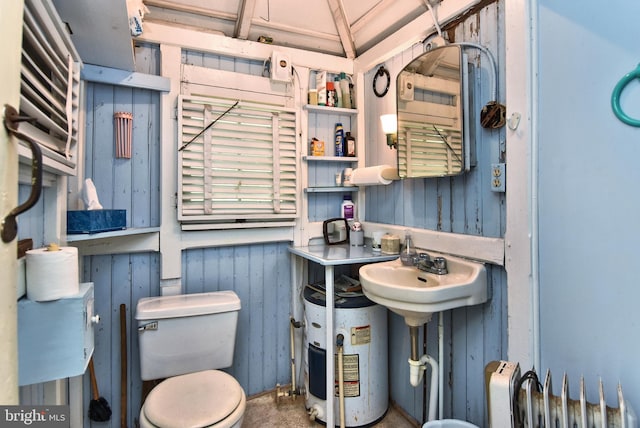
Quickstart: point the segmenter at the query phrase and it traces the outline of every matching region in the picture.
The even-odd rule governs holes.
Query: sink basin
[[[406,323],[410,326],[421,326],[430,320],[432,313],[455,308],[483,303],[487,301],[487,275],[485,265],[481,263],[446,255],[448,274],[440,275],[422,271],[413,266],[404,266],[399,259],[362,266],[359,271],[362,288],[365,295],[371,300],[404,317]],[[432,258],[443,255],[430,253]]]

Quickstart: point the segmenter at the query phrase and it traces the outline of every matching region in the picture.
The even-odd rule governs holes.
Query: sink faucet
[[[425,272],[432,273],[439,275],[443,275],[448,273],[447,264],[447,260],[443,257],[435,257],[431,259],[430,255],[426,253],[420,253],[418,256],[413,258],[412,261],[413,265],[419,269]]]

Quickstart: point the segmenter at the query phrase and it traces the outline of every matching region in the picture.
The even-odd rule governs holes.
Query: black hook
[[[17,232],[17,226],[16,217],[20,214],[30,209],[38,202],[42,189],[42,153],[40,147],[34,140],[18,131],[19,123],[24,121],[33,122],[36,120],[25,116],[20,116],[17,110],[9,105],[5,105],[5,109],[4,126],[8,133],[27,143],[32,153],[32,169],[31,192],[28,199],[22,204],[12,210],[2,221],[0,234],[3,242],[8,243],[15,239]]]

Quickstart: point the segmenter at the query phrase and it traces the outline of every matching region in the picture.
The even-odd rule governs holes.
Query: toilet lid
[[[178,376],[166,379],[153,389],[149,394],[144,404],[144,414],[150,422],[157,426],[169,428],[176,427],[200,428],[215,424],[229,416],[241,402],[243,394],[242,388],[232,376],[224,372],[216,370],[207,370]]]

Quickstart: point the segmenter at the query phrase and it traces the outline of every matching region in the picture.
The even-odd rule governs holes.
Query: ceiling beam
[[[272,21],[267,21],[261,18],[253,18],[252,23],[254,27],[260,27],[269,30],[273,30],[287,32],[303,36],[308,36],[334,42],[341,42],[338,36],[334,34],[324,33],[308,27],[296,27],[284,24],[279,24]]]
[[[379,15],[392,6],[398,0],[382,0],[369,10],[363,15],[355,21],[351,27],[351,29],[354,34],[356,33],[365,26],[373,19]]]
[[[249,39],[248,38],[251,25],[251,21],[253,16],[257,0],[242,0],[239,5],[238,18],[236,22],[234,33],[234,37],[245,40]]]
[[[237,15],[200,7],[187,5],[165,0],[144,0],[144,4],[147,6],[156,7],[174,11],[194,14],[219,19],[230,21],[237,21]],[[148,18],[152,18],[152,14],[149,14]]]
[[[356,50],[355,45],[349,24],[346,15],[342,0],[327,0],[336,25],[337,30],[347,58],[354,59],[356,55]]]

